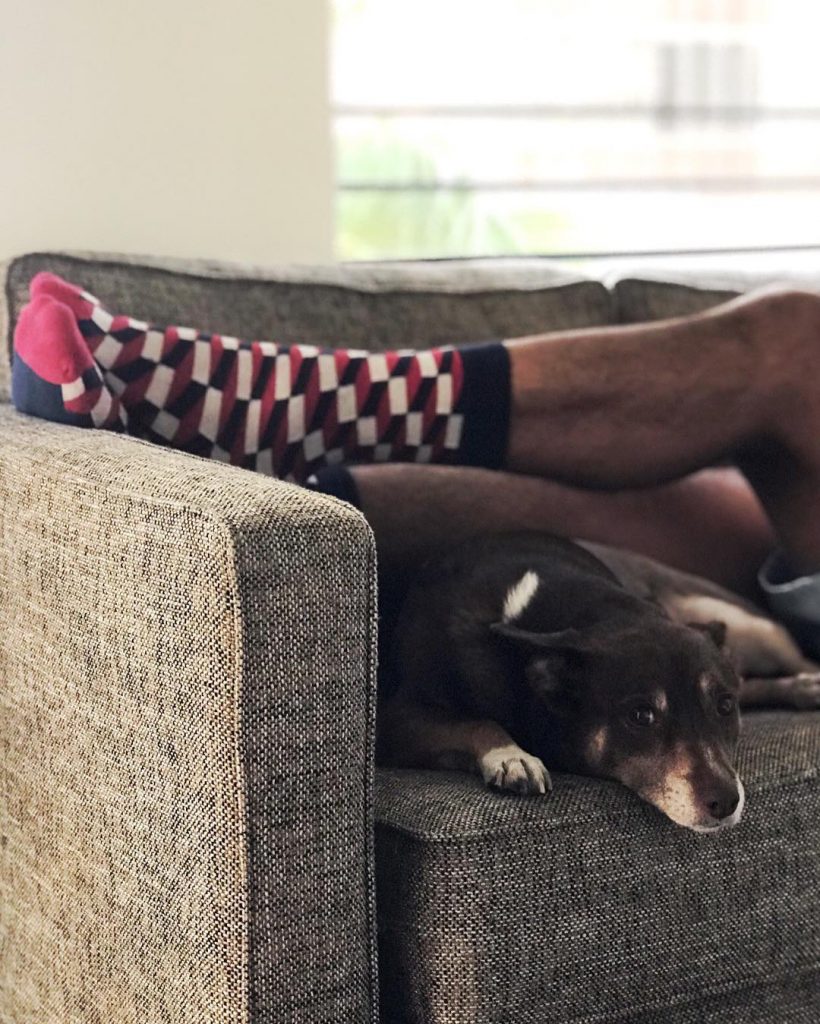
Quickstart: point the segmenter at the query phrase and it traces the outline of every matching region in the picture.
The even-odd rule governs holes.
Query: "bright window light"
[[[820,8],[803,0],[471,0],[334,0],[333,97],[337,170],[337,255],[343,259],[409,258],[438,256],[581,253],[809,245],[820,241],[820,79],[815,70]]]

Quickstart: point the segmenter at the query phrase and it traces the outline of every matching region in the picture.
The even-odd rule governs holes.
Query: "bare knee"
[[[739,330],[753,346],[766,373],[773,374],[775,380],[784,379],[793,387],[798,373],[806,368],[805,357],[815,362],[820,341],[820,294],[802,289],[773,286],[747,293],[727,304],[726,311],[736,316]]]

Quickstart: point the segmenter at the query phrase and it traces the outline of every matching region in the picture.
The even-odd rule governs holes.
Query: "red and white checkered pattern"
[[[457,409],[463,381],[462,359],[457,349],[403,350],[384,353],[249,341],[179,327],[159,328],[126,316],[111,315],[93,295],[59,281],[59,298],[65,302],[68,287],[73,291],[72,305],[81,330],[112,394],[118,397],[127,414],[127,431],[179,448],[301,482],[322,466],[340,463],[395,461],[454,462],[462,438],[463,416]]]

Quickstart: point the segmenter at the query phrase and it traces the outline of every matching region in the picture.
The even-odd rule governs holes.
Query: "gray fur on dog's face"
[[[698,629],[660,621],[650,629],[605,628],[582,632],[570,630],[552,634],[540,634],[500,624],[493,629],[511,639],[525,654],[525,676],[551,724],[550,746],[560,745],[560,759],[565,769],[618,780],[680,825],[701,832],[714,832],[738,823],[746,797],[733,765],[740,724],[738,705],[739,677],[721,649],[724,632],[718,622]]]

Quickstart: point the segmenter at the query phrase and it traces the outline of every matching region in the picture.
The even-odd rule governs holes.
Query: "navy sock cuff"
[[[305,485],[308,489],[327,494],[352,504],[357,508],[361,508],[359,492],[353,476],[349,469],[342,465],[330,465],[319,470],[308,478]]]
[[[506,458],[508,441],[511,399],[511,381],[509,353],[500,340],[459,346],[464,376],[457,409],[464,417],[459,459],[460,464],[495,469],[503,466]]]

